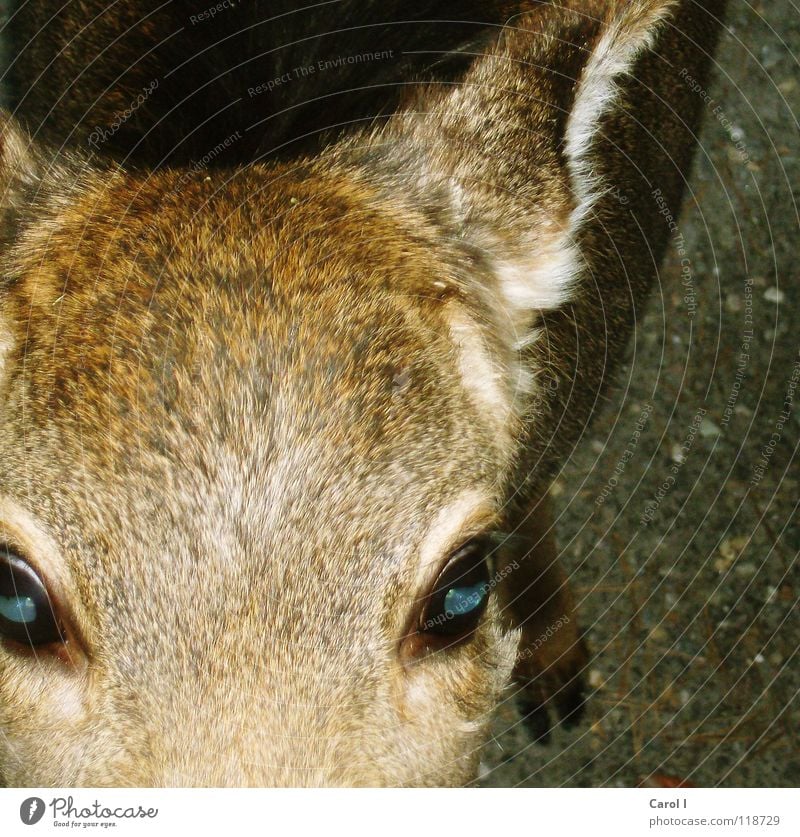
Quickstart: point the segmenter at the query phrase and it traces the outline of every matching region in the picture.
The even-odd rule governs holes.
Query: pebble
[[[740,562],[735,568],[735,573],[739,576],[745,577],[754,575],[756,573],[757,569],[756,565],[751,562]]]
[[[589,672],[588,682],[590,686],[595,689],[601,688],[604,684],[604,680],[600,671],[596,669],[594,669]]]
[[[743,306],[741,298],[738,295],[732,294],[726,297],[726,308],[729,312],[736,313],[740,312],[742,310]]]
[[[721,435],[721,429],[712,420],[707,417],[704,417],[701,422],[699,430],[702,437],[707,438],[715,437]]]
[[[678,464],[683,464],[686,460],[686,454],[683,447],[680,443],[674,443],[671,448],[670,452],[670,456],[672,460]]]
[[[775,67],[781,60],[782,54],[773,47],[765,45],[761,50],[761,64],[764,69],[769,70]]]
[[[785,293],[776,287],[770,287],[763,293],[763,298],[769,302],[782,303],[785,299]]]
[[[729,562],[734,561],[744,549],[748,542],[749,538],[745,535],[738,535],[724,539],[720,544],[718,550],[723,559]]]

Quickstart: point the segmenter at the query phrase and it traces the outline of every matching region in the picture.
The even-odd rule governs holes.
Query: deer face
[[[462,334],[468,319],[446,272],[389,217],[334,180],[304,178],[268,192],[266,171],[245,171],[226,184],[220,176],[177,186],[168,174],[143,181],[119,174],[96,178],[61,217],[30,220],[12,253],[4,302],[2,557],[0,703],[4,728],[4,781],[16,784],[411,784],[464,782],[472,776],[485,722],[509,676],[517,636],[502,629],[490,591],[494,528],[509,449],[497,417],[464,386]],[[469,350],[488,367],[495,361],[478,343]],[[438,270],[439,293],[424,290]]]

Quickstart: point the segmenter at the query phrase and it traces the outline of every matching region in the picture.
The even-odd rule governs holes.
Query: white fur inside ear
[[[601,187],[592,171],[588,154],[602,118],[611,108],[618,94],[618,83],[623,76],[631,71],[637,58],[645,48],[652,46],[658,27],[675,4],[675,0],[633,0],[606,25],[585,66],[578,84],[574,103],[566,127],[565,152],[577,203],[572,219],[573,233],[586,216],[601,193]]]

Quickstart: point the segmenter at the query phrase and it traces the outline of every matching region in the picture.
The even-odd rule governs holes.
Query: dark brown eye
[[[489,574],[488,557],[491,551],[491,541],[487,536],[468,541],[455,553],[437,579],[422,608],[418,625],[418,632],[433,640],[427,644],[443,647],[456,643],[467,637],[476,629],[486,609],[491,589]]]
[[[31,648],[65,642],[51,600],[43,581],[26,561],[7,546],[0,544],[0,638]]]

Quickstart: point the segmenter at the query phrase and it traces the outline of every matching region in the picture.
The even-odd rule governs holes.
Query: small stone
[[[756,573],[757,569],[756,565],[751,562],[741,562],[736,565],[735,572],[738,576],[745,577],[751,576]]]
[[[691,698],[691,692],[687,689],[682,689],[679,693],[679,697],[681,704],[685,706],[689,702]]]
[[[757,653],[753,659],[753,662],[757,664],[762,664],[765,662],[765,658],[762,653]]]
[[[686,454],[684,449],[682,445],[678,443],[674,443],[671,448],[670,452],[670,456],[672,460],[678,464],[684,464],[686,460]]]
[[[594,669],[589,672],[588,682],[591,688],[596,689],[601,688],[604,684],[604,680],[600,671],[596,669]]]
[[[781,304],[785,299],[785,293],[776,287],[770,287],[765,290],[763,297],[767,301]]]
[[[727,154],[728,160],[732,163],[739,163],[744,162],[742,155],[738,147],[734,145],[730,145],[727,150]]]
[[[713,566],[720,573],[726,572],[741,555],[749,541],[749,537],[745,535],[740,535],[727,538],[722,541],[718,548],[719,558],[714,561]],[[757,568],[754,564],[749,562],[743,565],[745,569],[740,571],[737,567],[737,573],[741,575],[750,575],[754,574]]]
[[[701,422],[699,430],[700,430],[700,435],[705,438],[710,438],[718,436],[722,433],[720,429],[712,420],[707,417],[704,417]]]
[[[761,50],[761,65],[763,69],[770,70],[780,63],[782,56],[781,51],[770,45],[764,45]]]
[[[725,302],[726,308],[729,312],[736,313],[740,312],[743,306],[741,298],[736,295],[732,294],[727,296]]]
[[[565,488],[564,484],[556,479],[551,485],[549,489],[549,494],[553,497],[557,497],[561,496],[564,492]]]

